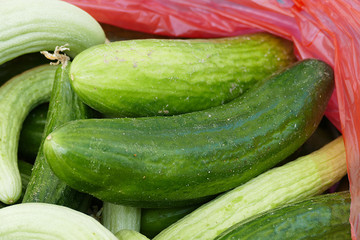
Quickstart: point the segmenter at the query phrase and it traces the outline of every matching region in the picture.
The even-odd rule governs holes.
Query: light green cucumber
[[[299,158],[280,167],[274,168],[205,204],[200,207],[174,224],[164,230],[155,237],[154,240],[182,239],[186,240],[197,239],[205,240],[214,238],[230,227],[241,221],[260,213],[286,204],[304,199],[308,197],[320,194],[337,182],[347,173],[346,156],[343,138],[339,137],[320,149],[310,154]]]
[[[22,187],[22,191],[21,196],[19,200],[22,200],[22,198],[26,190],[27,185],[30,179],[30,177],[33,165],[29,163],[22,160],[19,160],[18,163],[18,167],[20,172]],[[9,206],[1,202],[0,203],[0,208],[7,206]]]
[[[141,215],[141,209],[129,206],[114,204],[108,202],[104,202],[103,206],[102,219],[102,224],[112,232],[115,234],[119,231],[124,229],[137,231],[138,232],[140,231]]]
[[[51,94],[48,113],[44,132],[31,176],[22,202],[42,202],[63,205],[78,210],[86,211],[90,202],[90,198],[87,194],[81,193],[71,188],[64,182],[54,175],[47,162],[43,154],[43,141],[47,135],[59,126],[69,121],[77,119],[83,119],[89,117],[91,113],[90,109],[80,101],[76,95],[72,90],[69,81],[68,71],[70,63],[67,63],[67,67],[59,66],[54,75],[54,82]]]
[[[113,234],[103,226],[96,220],[88,215],[82,213],[66,207],[47,203],[24,203],[20,204],[17,204],[0,209],[0,240],[12,239],[15,240],[25,239],[48,240],[117,240],[114,234]]]
[[[52,52],[56,46],[62,46],[67,44],[70,51],[65,52],[72,57],[91,46],[105,42],[105,34],[99,23],[86,12],[75,6],[64,1],[56,0],[13,0],[11,1],[1,1],[0,16],[0,64],[4,63],[19,56],[29,53],[47,50]]]
[[[88,105],[102,113],[112,116],[122,116],[133,117],[163,115],[174,115],[206,109],[210,107],[223,104],[239,96],[257,82],[295,61],[291,42],[266,33],[258,33],[229,38],[176,40],[172,39],[150,39],[119,41],[98,45],[88,49],[75,57],[70,72],[74,89],[82,100]]]
[[[23,121],[31,110],[36,106],[44,102],[49,101],[51,91],[55,74],[56,67],[49,65],[43,65],[29,70],[12,78],[0,88],[0,170],[0,201],[9,204],[15,203],[19,198],[21,194],[21,184],[20,175],[17,162],[17,156],[19,137]]]

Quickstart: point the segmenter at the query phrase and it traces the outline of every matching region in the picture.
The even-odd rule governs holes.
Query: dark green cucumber
[[[151,238],[155,237],[159,233],[164,229],[191,212],[196,209],[199,205],[184,207],[176,208],[164,208],[142,209],[141,212],[141,220],[140,233],[144,234],[146,237]]]
[[[233,226],[218,236],[216,240],[233,240],[237,239],[258,240],[281,240],[285,239],[298,240],[302,239],[331,240],[342,240],[351,239],[351,230],[349,221],[350,213],[350,206],[351,200],[349,192],[339,192],[337,193],[327,194],[314,197],[298,202],[286,205],[258,215],[256,215]]]
[[[62,205],[76,209],[80,209],[84,206],[83,204],[88,202],[89,198],[86,194],[81,193],[71,188],[53,174],[43,154],[42,148],[44,139],[48,134],[59,126],[70,120],[87,118],[90,110],[77,98],[76,94],[72,91],[68,76],[68,67],[65,68],[59,67],[56,71],[55,78],[50,100],[44,136],[37,156],[34,165],[29,184],[28,185],[22,202],[42,202]]]
[[[263,81],[243,95],[229,103],[203,111],[167,117],[122,118],[114,119],[90,119],[70,122],[57,129],[48,136],[44,144],[44,153],[54,173],[75,189],[89,193],[105,201],[145,208],[185,206],[193,204],[203,198],[226,191],[242,184],[274,166],[291,154],[302,145],[315,130],[322,118],[334,87],[333,69],[322,61],[310,59],[295,64],[270,78]]]
[[[34,109],[30,112],[25,120],[24,120],[20,134],[18,150],[19,155],[28,161],[33,162],[36,157],[41,143],[46,122],[47,113],[48,109],[48,103],[43,103]]]
[[[201,110],[228,102],[244,92],[260,80],[295,61],[292,43],[286,40],[267,33],[257,33],[237,37],[216,39],[192,39],[188,40],[170,39],[149,39],[120,41],[94,46],[84,51],[75,57],[70,72],[74,90],[85,103],[102,113],[112,116],[129,116],[133,117],[163,115],[172,115]]]
[[[299,201],[309,197],[321,194],[338,182],[346,175],[346,156],[344,142],[342,136],[327,144],[318,150],[279,167],[275,167],[267,171],[245,183],[231,190],[224,193],[203,205],[159,233],[153,240],[166,240],[170,239],[185,240],[197,239],[208,240],[213,239],[232,226],[255,215],[284,205],[293,202]]]

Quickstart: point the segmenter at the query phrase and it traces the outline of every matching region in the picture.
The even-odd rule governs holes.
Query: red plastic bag
[[[349,180],[352,199],[350,219],[353,239],[360,239],[360,170],[359,166],[360,140],[360,110],[360,94],[356,94],[360,86],[360,59],[356,58],[360,55],[360,2],[355,0],[229,0],[150,0],[146,1],[140,0],[65,0],[84,9],[100,22],[105,23],[132,30],[162,35],[182,37],[201,38],[230,36],[257,31],[266,31],[294,41],[298,59],[311,58],[320,59],[330,64],[335,70],[336,89],[329,103],[326,113],[327,118],[343,133],[346,148]]]

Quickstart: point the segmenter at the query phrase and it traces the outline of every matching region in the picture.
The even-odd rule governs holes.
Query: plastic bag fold
[[[350,190],[352,198],[350,219],[353,239],[360,239],[360,161],[359,157],[360,149],[360,95],[359,91],[360,85],[360,2],[356,0],[217,0],[146,0],[65,0],[89,12],[97,21],[127,29],[160,35],[189,38],[205,38],[230,36],[259,31],[266,31],[293,41],[298,59],[313,58],[320,59],[330,64],[335,70],[336,88],[325,113],[327,117],[343,134],[346,148]]]

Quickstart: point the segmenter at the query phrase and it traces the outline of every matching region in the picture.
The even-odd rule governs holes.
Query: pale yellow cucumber
[[[44,50],[54,50],[56,46],[61,46],[67,44],[70,49],[67,53],[72,57],[91,46],[103,43],[105,42],[105,34],[99,23],[87,13],[79,8],[66,2],[58,0],[0,0],[0,64],[27,53],[43,51]]]
[[[23,122],[30,111],[39,104],[49,100],[53,82],[55,75],[56,66],[47,65],[43,65],[29,70],[12,78],[0,88],[0,175],[0,201],[7,204],[15,203],[20,197],[22,188],[20,175],[17,163],[17,154],[20,130]]]
[[[46,240],[117,240],[114,234],[113,234],[103,226],[96,220],[90,216],[66,207],[53,204],[43,203],[23,203],[10,206],[0,209],[0,239],[4,239],[23,240],[27,239]]]

